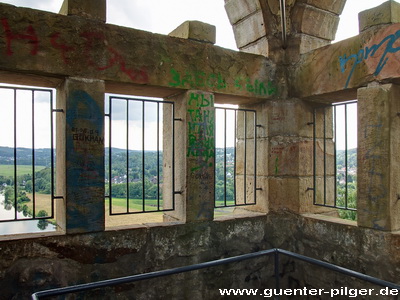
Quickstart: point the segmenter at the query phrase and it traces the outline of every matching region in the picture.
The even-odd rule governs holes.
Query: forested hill
[[[50,166],[51,162],[50,155],[52,149],[35,149],[34,153],[32,153],[32,149],[24,148],[17,148],[16,153],[17,161],[18,165],[32,165],[32,160],[33,154],[35,157],[35,165],[44,166]],[[10,165],[14,164],[14,148],[6,147],[0,147],[0,165]]]
[[[353,148],[355,149],[351,149],[347,150],[347,159],[348,169],[356,169],[357,167],[357,148]],[[337,150],[336,156],[337,165],[337,169],[340,169],[344,167],[345,165],[345,151],[343,150]]]

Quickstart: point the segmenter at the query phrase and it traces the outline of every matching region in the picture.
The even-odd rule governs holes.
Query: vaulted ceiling
[[[343,10],[346,0],[225,0],[225,7],[228,17],[233,28],[237,45],[239,50],[267,56],[274,60],[278,60],[282,59],[282,48],[287,48],[286,54],[301,54],[328,44],[334,40],[339,21],[339,17]]]

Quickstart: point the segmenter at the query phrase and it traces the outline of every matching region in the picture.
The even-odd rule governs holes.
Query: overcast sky
[[[234,39],[233,32],[224,8],[224,0],[107,0],[107,22],[119,25],[148,31],[163,34],[167,34],[173,30],[186,20],[197,20],[214,25],[217,27],[217,40],[216,44],[223,47],[236,50],[236,45]],[[358,12],[380,5],[387,0],[348,0],[342,14],[336,39],[338,41],[358,34]],[[63,0],[0,0],[0,2],[54,12],[58,12],[62,4]],[[356,142],[357,139],[355,135],[350,141]],[[355,113],[354,116],[350,119],[355,119]]]
[[[186,20],[197,20],[217,26],[217,40],[216,44],[225,48],[236,49],[232,28],[227,17],[224,7],[224,0],[107,0],[107,22],[115,24],[144,30],[156,33],[167,34],[173,30]],[[358,12],[374,7],[386,1],[387,0],[347,0],[340,22],[336,40],[341,40],[358,34]],[[0,0],[1,2],[44,10],[54,12],[58,12],[62,4],[63,0]]]

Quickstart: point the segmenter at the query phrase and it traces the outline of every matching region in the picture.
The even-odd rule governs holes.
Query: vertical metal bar
[[[316,148],[316,128],[317,124],[316,123],[316,119],[317,109],[315,108],[313,112],[313,176],[313,203],[314,205],[317,204],[316,201],[316,196],[317,186],[316,182],[317,172],[316,173],[317,169]]]
[[[254,200],[254,204],[256,204],[256,200],[257,182],[257,117],[256,112],[253,112],[254,116],[254,138],[254,178],[253,190]]]
[[[160,124],[159,114],[160,106],[158,101],[157,103],[157,211],[161,210],[160,209],[160,150],[159,143],[160,135],[159,137],[160,132],[159,128]]]
[[[125,99],[126,103],[126,212],[129,213],[129,167],[129,101],[130,103],[129,99]]]
[[[34,127],[35,129],[34,123],[35,125],[34,114],[34,97],[35,93],[33,89],[31,92],[31,100],[32,110],[31,114],[32,118],[31,122],[32,130],[32,168],[33,166],[32,175],[32,185],[33,189],[32,194],[32,202],[33,206],[32,211],[32,217],[35,218],[36,216],[36,201],[35,197],[36,193],[35,178],[35,134]]]
[[[55,170],[54,163],[54,126],[53,128],[54,123],[54,119],[53,104],[54,106],[53,99],[53,91],[50,92],[50,143],[51,143],[50,148],[51,153],[50,157],[51,161],[51,217],[54,218],[54,192],[55,184],[54,182],[55,178],[54,174]]]
[[[16,220],[18,219],[17,212],[17,90],[13,88],[14,92],[14,219]]]
[[[112,215],[112,198],[113,200],[112,193],[112,170],[111,172],[112,166],[112,98],[113,97],[109,96],[109,214]]]
[[[285,0],[280,0],[281,19],[282,39],[282,48],[285,49],[287,48],[287,43],[286,26],[286,11]]]
[[[324,149],[323,154],[324,152],[323,159],[323,164],[324,182],[324,205],[326,205],[326,181],[327,177],[326,172],[326,108],[327,107],[323,108],[323,139]]]
[[[146,102],[142,101],[142,210],[144,213],[145,209],[145,103]]]
[[[238,116],[237,118],[238,112],[238,111],[236,108],[234,115],[234,127],[235,125],[234,134],[234,174],[234,202],[236,206],[237,204],[237,198],[236,194],[237,188],[236,189],[237,179],[236,169],[237,161],[237,129],[238,125],[237,122]]]
[[[171,157],[172,165],[172,209],[175,210],[175,105],[176,104],[172,103],[172,127],[172,159]]]
[[[227,204],[227,178],[226,174],[227,170],[227,150],[226,152],[227,142],[226,138],[227,132],[227,119],[226,121],[227,115],[227,110],[225,107],[224,112],[224,205],[226,208]]]
[[[334,110],[334,115],[333,119],[334,123],[334,138],[335,142],[334,147],[334,175],[335,173],[334,180],[334,206],[337,207],[337,149],[336,144],[337,146],[337,105],[333,106]]]
[[[247,204],[247,193],[246,189],[247,181],[246,183],[247,175],[247,113],[248,112],[244,111],[244,178],[243,182],[244,198],[244,204]]]
[[[344,104],[344,108],[345,120],[344,124],[345,126],[345,207],[347,210],[348,206],[348,137],[347,118],[347,108],[348,104]]]

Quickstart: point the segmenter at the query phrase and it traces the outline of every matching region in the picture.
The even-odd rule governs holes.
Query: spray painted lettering
[[[87,58],[87,62],[88,66],[100,71],[106,70],[115,66],[119,67],[120,71],[127,75],[132,81],[142,83],[147,83],[149,79],[147,71],[143,68],[138,69],[128,68],[124,56],[111,46],[102,32],[84,32],[80,34],[80,37],[85,40],[83,43],[76,43],[76,45],[83,45],[83,47],[75,47],[66,43],[59,32],[55,32],[50,35],[50,45],[55,49],[59,51],[64,64],[68,65],[74,57],[80,56],[83,53]],[[13,42],[18,41],[26,41],[31,47],[30,55],[37,55],[40,41],[33,26],[29,25],[24,33],[16,33],[11,30],[8,20],[4,17],[1,21],[5,34],[6,50],[6,54],[11,57],[14,53],[12,47]],[[105,46],[105,57],[101,57],[101,59],[94,57],[96,52],[97,45]],[[101,65],[97,62],[105,60],[105,64]]]
[[[173,68],[171,68],[170,72],[171,76],[171,80],[168,84],[172,87],[176,87],[196,89],[207,88],[219,90],[223,90],[228,88],[232,86],[237,90],[245,90],[250,93],[261,96],[272,95],[276,93],[276,89],[271,82],[265,83],[257,79],[253,81],[249,78],[238,77],[230,84],[219,72],[218,74],[212,73],[208,74],[202,71],[187,71],[183,74]]]
[[[215,113],[213,109],[214,100],[212,95],[207,96],[207,95],[195,93],[191,93],[188,102],[187,114],[188,116],[188,140],[187,157],[194,157],[198,158],[198,165],[191,169],[192,172],[198,169],[203,169],[201,168],[212,166],[213,162],[208,161],[215,156]]]
[[[36,55],[38,51],[39,41],[39,39],[32,25],[27,26],[26,31],[25,33],[16,33],[12,32],[7,19],[4,18],[0,20],[4,29],[6,42],[6,54],[9,56],[13,55],[12,46],[12,42],[15,40],[25,40],[31,45],[31,49],[30,54],[32,55]]]
[[[394,45],[400,36],[400,29],[395,33],[387,36],[383,38],[380,42],[369,47],[368,46],[364,48],[359,50],[358,53],[349,55],[345,54],[343,56],[339,56],[340,67],[343,74],[346,70],[346,66],[348,62],[352,60],[351,69],[346,81],[345,88],[347,88],[350,80],[354,72],[356,67],[362,62],[373,56],[377,53],[379,49],[384,50],[379,52],[381,56],[378,64],[375,69],[374,76],[379,75],[382,70],[385,66],[389,59],[388,54],[393,54],[400,51],[400,47],[395,47]]]

